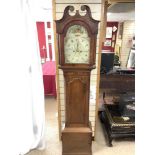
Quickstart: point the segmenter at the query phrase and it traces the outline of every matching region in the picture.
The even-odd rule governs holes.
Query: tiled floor
[[[46,99],[45,107],[46,111],[46,128],[45,135],[46,145],[46,149],[42,151],[38,150],[33,150],[26,155],[61,155],[62,147],[62,145],[60,141],[59,140],[58,134],[57,107],[57,103],[55,99],[51,97],[49,97],[47,98]],[[113,140],[113,147],[109,147],[106,145],[105,136],[99,120],[97,122],[96,140],[93,143],[92,149],[93,151],[93,155],[134,155],[135,153],[135,142],[132,140]]]

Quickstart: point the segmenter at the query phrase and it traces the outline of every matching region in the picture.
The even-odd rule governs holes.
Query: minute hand
[[[79,52],[79,41],[78,39],[77,46],[77,52]]]

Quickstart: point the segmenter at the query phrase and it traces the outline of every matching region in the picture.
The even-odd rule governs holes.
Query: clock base
[[[66,127],[62,132],[62,155],[92,155],[92,151],[91,149],[92,143],[92,131],[90,127]]]

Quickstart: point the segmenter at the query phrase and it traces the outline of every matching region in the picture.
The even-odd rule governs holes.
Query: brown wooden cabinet
[[[90,81],[90,74],[91,70],[95,68],[96,50],[96,44],[98,29],[98,25],[99,21],[94,20],[91,15],[90,7],[84,5],[80,7],[82,11],[86,11],[86,14],[83,16],[80,15],[78,9],[73,17],[69,15],[69,11],[74,11],[74,6],[67,6],[64,11],[64,14],[62,19],[56,21],[56,26],[58,37],[59,64],[59,68],[63,70],[65,82],[65,104],[66,114],[65,127],[62,133],[62,155],[92,155],[91,144],[92,146],[92,132],[91,125],[89,121],[89,103]]]
[[[110,96],[113,96],[117,94],[128,92],[134,92],[135,90],[135,75],[133,74],[118,74],[115,73],[111,74],[102,74],[100,77],[100,89],[102,89],[103,93],[103,97],[107,96],[106,95],[106,94],[110,94]]]

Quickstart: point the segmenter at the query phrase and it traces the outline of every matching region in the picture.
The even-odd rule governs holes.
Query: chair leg
[[[112,143],[113,138],[112,137],[109,131],[107,129],[107,134],[108,138],[107,136],[108,140],[108,146],[111,147],[113,146]]]
[[[103,92],[103,101],[105,98],[105,92]]]
[[[107,93],[103,92],[103,101],[104,105],[106,102],[105,98],[106,94]]]
[[[113,138],[109,137],[108,144],[109,148],[110,147],[114,146],[112,144],[112,139]]]

